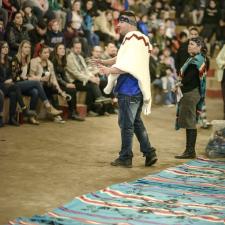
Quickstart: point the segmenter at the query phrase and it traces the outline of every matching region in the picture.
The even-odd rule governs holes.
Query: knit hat
[[[32,10],[32,3],[29,1],[25,1],[22,6],[22,10],[26,9],[24,8],[30,7]]]

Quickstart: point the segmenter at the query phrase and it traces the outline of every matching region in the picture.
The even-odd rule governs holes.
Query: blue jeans
[[[119,113],[118,122],[121,132],[121,150],[119,154],[119,159],[121,160],[125,160],[133,158],[132,145],[133,134],[135,134],[140,144],[140,150],[143,154],[145,156],[151,156],[152,152],[151,144],[150,144],[147,132],[145,127],[141,118],[142,107],[143,103],[143,97],[141,94],[134,96],[128,96],[120,94],[118,95]]]
[[[171,104],[175,104],[175,97],[174,92],[170,91],[166,92],[168,93],[164,93],[164,104],[167,105]]]
[[[32,80],[25,80],[23,81],[19,81],[15,84],[20,87],[20,89],[23,95],[32,97],[31,98],[30,103],[30,109],[32,110],[36,110],[36,108],[38,101],[39,97],[42,101],[44,101],[48,100],[43,88],[42,84],[38,81]]]

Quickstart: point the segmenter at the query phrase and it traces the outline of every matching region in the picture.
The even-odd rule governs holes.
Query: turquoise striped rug
[[[36,215],[31,218],[18,218],[8,224],[27,224],[38,225],[42,224],[61,225],[89,224],[120,225],[143,225],[147,224],[160,225],[178,225],[196,224],[200,225],[221,224],[225,224],[225,162],[219,161],[213,161],[200,158],[176,167],[169,168],[157,174],[144,177],[133,182],[116,184],[99,191],[81,196],[76,198],[70,202],[43,215]]]

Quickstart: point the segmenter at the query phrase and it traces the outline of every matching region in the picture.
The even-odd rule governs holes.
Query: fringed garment
[[[192,57],[191,57],[186,61],[182,67],[181,67],[179,76],[182,78],[184,77],[184,74],[187,69],[189,65],[196,65],[197,68],[199,72],[199,77],[200,83],[199,87],[200,99],[198,103],[197,102],[196,113],[196,121],[197,123],[201,121],[203,119],[202,116],[204,111],[205,103],[206,84],[206,58],[200,53]],[[179,124],[180,106],[180,101],[178,101],[177,106],[176,119],[176,123],[175,127],[177,131],[180,128]]]

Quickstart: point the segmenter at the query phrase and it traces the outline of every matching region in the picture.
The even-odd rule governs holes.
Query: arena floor
[[[174,155],[183,151],[185,143],[185,134],[183,130],[177,131],[174,130],[175,108],[159,107],[154,106],[152,110],[152,114],[148,117],[144,117],[145,124],[149,133],[152,145],[157,148],[159,160],[157,164],[151,168],[144,168],[144,159],[140,153],[137,141],[134,138],[134,157],[132,169],[110,167],[110,162],[116,158],[119,150],[120,142],[119,130],[117,124],[117,116],[113,115],[106,117],[87,118],[85,122],[78,122],[68,121],[64,124],[58,124],[51,122],[44,122],[37,126],[26,124],[18,128],[9,126],[0,129],[0,224],[4,224],[11,219],[18,217],[29,217],[35,214],[42,214],[50,210],[70,201],[76,196],[101,189],[112,184],[127,181],[131,181],[149,174],[158,172],[166,168],[185,162],[185,160],[178,160],[174,159]],[[209,121],[222,118],[222,99],[207,99],[208,117]],[[204,149],[211,134],[212,130],[199,129],[197,144],[197,151],[199,156],[204,156]]]

